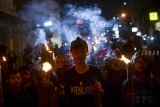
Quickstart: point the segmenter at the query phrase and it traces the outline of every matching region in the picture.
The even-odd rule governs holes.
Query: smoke
[[[66,5],[69,7],[69,12],[68,10],[67,16],[72,16],[78,19],[82,19],[86,21],[88,21],[89,25],[89,29],[91,30],[91,35],[99,35],[103,32],[105,32],[105,28],[109,27],[110,25],[111,27],[111,23],[107,22],[101,15],[102,12],[100,8],[96,7],[96,4],[95,6],[91,6],[87,8],[83,7],[78,7],[70,5]]]
[[[45,36],[49,36],[46,34],[49,33],[51,34],[53,31],[55,34],[54,36],[60,35],[60,20],[59,22],[60,16],[60,12],[59,5],[54,1],[49,0],[37,1],[35,0],[27,4],[25,4],[20,12],[21,18],[25,20],[26,22],[31,23],[32,23],[32,30],[28,35],[30,39],[33,39],[33,34],[34,34],[36,38],[34,42],[34,44],[35,46],[41,43],[45,43],[48,42],[47,37]],[[46,21],[50,21],[54,24],[48,28],[44,28],[44,25],[43,25]],[[45,32],[46,30],[47,29],[48,29],[49,32]],[[41,30],[44,29],[45,29],[45,30]],[[58,43],[60,40],[59,38],[59,40]],[[38,27],[40,28],[37,28]]]
[[[33,31],[33,34],[36,36],[37,40],[35,41],[35,45],[37,45],[41,43],[47,43],[46,36],[45,38],[45,33],[43,29],[38,29],[38,32],[37,30]]]
[[[31,22],[42,23],[50,18],[54,18],[52,19],[58,18],[58,16],[59,12],[58,14],[59,7],[57,3],[53,1],[49,0],[37,1],[35,0],[27,4],[25,4],[23,8],[20,12],[22,18],[27,21]]]
[[[78,7],[74,5],[70,4],[66,4],[64,7],[65,13],[64,12],[62,19],[63,17],[62,24],[63,28],[63,32],[69,42],[69,44],[72,40],[76,39],[76,37],[80,35],[84,39],[88,42],[90,50],[92,47],[92,41],[94,41],[96,35],[99,39],[102,38],[101,40],[103,40],[105,41],[102,42],[106,41],[104,40],[104,38],[100,36],[105,32],[107,28],[112,26],[113,25],[113,21],[108,21],[106,20],[101,16],[102,12],[100,8],[96,5],[85,7]],[[91,39],[86,39],[89,37]],[[102,41],[98,41],[100,42]]]
[[[77,36],[80,36],[87,41],[90,49],[91,51],[92,45],[93,47],[92,43],[95,42],[95,37],[96,35],[96,40],[100,44],[95,44],[95,46],[94,47],[103,49],[104,42],[107,41],[105,36],[103,35],[106,31],[106,29],[112,26],[113,26],[113,20],[109,21],[105,20],[105,18],[101,16],[102,12],[100,8],[96,5],[85,7],[77,7],[76,5],[68,4],[64,5],[63,8],[58,5],[55,1],[48,0],[45,0],[41,1],[33,1],[25,5],[24,6],[22,10],[20,12],[22,18],[28,22],[33,24],[33,29],[30,34],[35,34],[36,40],[35,38],[34,44],[35,46],[41,43],[45,43],[49,41],[47,40],[48,34],[51,38],[51,42],[54,44],[58,44],[59,48],[61,46],[62,42],[66,42],[70,44]],[[47,21],[51,21],[53,24],[52,26],[46,27],[45,28],[43,24]],[[30,40],[34,38],[30,35],[29,34]],[[46,32],[46,28],[48,32]]]

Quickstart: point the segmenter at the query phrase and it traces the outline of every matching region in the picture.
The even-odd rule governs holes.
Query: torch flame
[[[130,60],[125,57],[124,56],[123,54],[122,57],[120,60],[122,60],[127,64],[131,62]]]
[[[49,51],[49,48],[47,44],[45,43],[46,50]]]
[[[43,63],[43,65],[42,70],[46,72],[50,71],[52,68],[51,64],[47,62]]]
[[[5,63],[6,59],[3,55],[3,60]]]

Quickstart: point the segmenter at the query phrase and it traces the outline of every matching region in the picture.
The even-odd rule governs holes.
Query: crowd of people
[[[87,42],[79,37],[72,41],[70,47],[70,54],[57,54],[55,61],[51,61],[52,69],[46,72],[42,69],[42,63],[40,62],[35,66],[24,65],[17,69],[8,69],[6,72],[2,65],[1,74],[2,72],[1,95],[2,107],[113,107],[117,106],[122,107],[160,107],[160,69],[159,65],[160,59],[159,51],[160,45],[160,35],[159,31],[152,33],[156,40],[148,45],[146,49],[143,49],[142,38],[138,37],[128,41],[124,47],[121,47],[126,49],[119,48],[121,54],[124,54],[131,61],[128,65],[124,61],[120,60],[120,56],[117,52],[117,57],[109,58],[109,60],[101,70],[98,66],[87,63],[86,59],[90,55]],[[106,70],[105,74],[101,73]]]

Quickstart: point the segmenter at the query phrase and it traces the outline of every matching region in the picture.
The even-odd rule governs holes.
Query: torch
[[[42,69],[43,71],[47,72],[51,70],[53,71],[52,73],[53,73],[52,77],[52,81],[54,81],[56,86],[58,87],[56,88],[62,88],[60,84],[57,79],[55,74],[53,70],[52,69],[52,67],[50,63],[46,62],[44,64],[43,62]]]
[[[53,60],[55,60],[55,56],[54,51],[51,50],[45,42],[44,46],[45,44],[46,51],[48,51],[50,58],[51,56]]]
[[[54,82],[56,87],[63,92],[64,97],[67,102],[69,102],[69,100],[65,92],[64,93],[64,89],[58,81],[54,72],[55,71],[51,72],[54,74],[50,76],[52,77],[51,80],[52,78],[52,82]],[[43,62],[42,69],[43,71],[47,72],[51,70],[53,70],[51,64],[47,62],[45,62],[44,64]]]
[[[51,70],[52,68],[52,67],[48,62],[44,62],[46,63],[43,63],[42,68],[43,71],[47,72]]]
[[[1,64],[0,66],[0,106],[3,107],[3,96],[2,83],[2,77],[1,68]],[[6,60],[6,58],[3,56],[2,58],[4,63]]]
[[[45,43],[46,50],[49,51],[50,50],[47,44]]]
[[[102,107],[102,104],[100,92],[99,91],[95,93],[96,106],[97,107]],[[98,78],[95,78],[95,82],[98,82],[97,79]]]
[[[42,70],[46,72],[46,73],[51,70],[52,70],[52,66],[47,62],[45,62],[44,64],[43,62],[42,69]],[[49,78],[47,74],[47,81],[49,81]]]
[[[127,77],[127,81],[128,79],[128,74],[129,76],[128,72],[129,74],[128,70],[128,66],[127,66],[131,61],[128,59],[123,55],[122,54],[122,58],[120,60],[124,61],[126,64]]]

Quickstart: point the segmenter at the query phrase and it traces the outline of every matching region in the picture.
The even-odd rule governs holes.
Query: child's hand
[[[104,93],[104,91],[100,82],[96,80],[95,79],[95,84],[93,86],[93,92],[97,93],[96,92]]]

